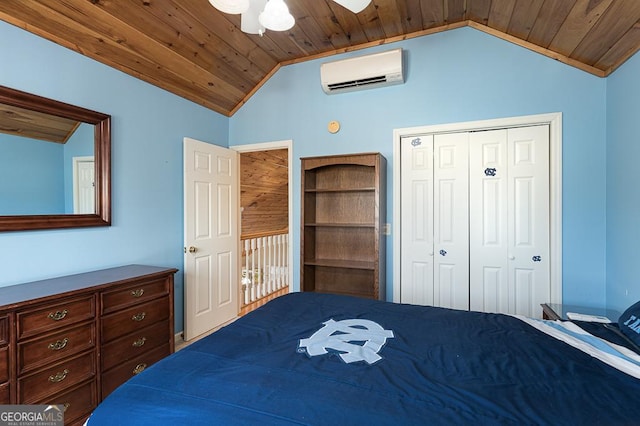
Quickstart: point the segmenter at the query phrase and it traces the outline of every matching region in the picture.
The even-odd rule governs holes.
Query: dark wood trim
[[[96,214],[90,214],[24,215],[0,216],[0,231],[16,231],[102,226],[111,226],[111,116],[106,114],[90,110],[6,87],[0,86],[0,103],[19,107],[80,121],[94,125],[95,129],[94,153],[95,161],[95,200]]]
[[[562,319],[560,315],[559,315],[546,303],[542,304],[541,305],[543,311],[542,314],[543,319],[548,320],[558,320]]]

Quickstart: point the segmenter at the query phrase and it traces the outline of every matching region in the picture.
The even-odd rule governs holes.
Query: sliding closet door
[[[468,133],[452,133],[434,135],[434,291],[434,304],[438,306],[459,309],[469,309],[469,249],[468,196],[469,192],[468,181]]]
[[[549,129],[547,125],[470,133],[470,310],[539,316],[540,304],[550,299],[549,260]]]

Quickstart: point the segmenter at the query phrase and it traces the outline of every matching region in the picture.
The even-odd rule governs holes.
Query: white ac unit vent
[[[328,94],[340,93],[404,83],[402,48],[393,50],[321,64],[320,71],[322,88]]]

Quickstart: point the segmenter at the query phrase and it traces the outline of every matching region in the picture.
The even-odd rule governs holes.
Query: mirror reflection
[[[95,206],[94,125],[5,105],[0,105],[0,215],[95,214]]]

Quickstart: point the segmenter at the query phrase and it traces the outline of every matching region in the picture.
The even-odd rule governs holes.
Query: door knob
[[[188,249],[188,252],[191,253],[195,253],[197,251],[196,247],[192,246],[191,245]],[[185,253],[187,252],[187,248],[185,246]]]

